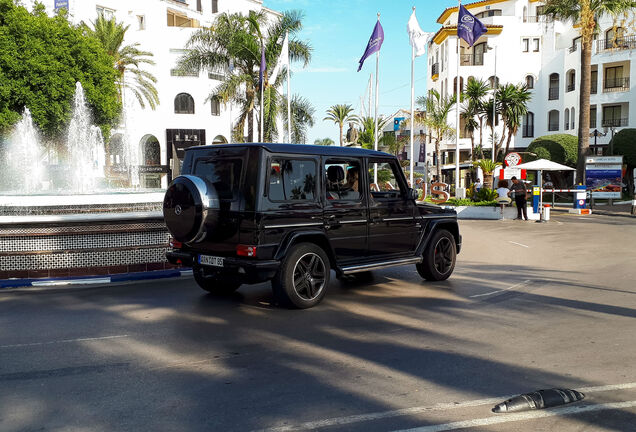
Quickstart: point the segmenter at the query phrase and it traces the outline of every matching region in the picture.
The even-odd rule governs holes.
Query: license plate
[[[200,255],[199,258],[199,263],[203,265],[215,266],[216,267],[223,267],[224,263],[224,259],[221,257],[212,256],[204,255]]]

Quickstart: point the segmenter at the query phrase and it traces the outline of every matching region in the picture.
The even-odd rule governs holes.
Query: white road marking
[[[443,411],[460,408],[473,407],[484,405],[496,404],[515,396],[517,395],[504,395],[497,397],[460,402],[440,403],[430,406],[421,406],[388,411],[319,420],[295,425],[288,425],[257,430],[252,432],[281,432],[311,430],[326,427],[343,425],[366,421],[371,421],[375,420],[410,415],[433,411]],[[603,391],[632,389],[636,388],[636,381],[631,383],[577,388],[576,390],[586,393],[605,392]],[[589,407],[597,407],[601,405],[578,405],[567,408],[577,408],[579,413],[582,407],[590,411]],[[503,414],[492,418],[510,420],[514,414]],[[596,408],[599,409],[618,409],[606,406],[613,404],[604,404],[603,406],[608,408]],[[628,406],[636,406],[636,401],[630,401]],[[551,411],[542,411],[546,413],[556,412],[556,409]],[[552,415],[562,414],[562,410],[557,413]],[[535,414],[542,414],[538,410]],[[476,426],[476,425],[463,426],[465,427]],[[428,432],[428,429],[421,429],[422,430]],[[419,428],[413,430],[420,431]]]
[[[526,280],[524,281],[516,284],[507,288],[501,290],[493,291],[488,293],[480,294],[469,296],[469,298],[473,298],[487,296],[507,291],[514,289],[514,288],[528,284],[532,280]]]
[[[129,337],[129,335],[113,335],[115,336],[110,336],[90,338],[80,338],[76,339],[62,340],[22,344],[4,345],[0,346],[0,349],[5,348],[27,347],[47,345],[63,343],[70,343],[77,342],[92,341],[112,339]]]
[[[436,425],[427,426],[401,430],[393,432],[435,432],[448,431],[467,428],[490,425],[530,420],[556,416],[564,416],[596,411],[621,409],[626,408],[636,407],[636,400],[632,401],[591,405],[583,405],[573,406],[544,411],[537,411],[514,414],[506,414],[485,418],[468,420]]]
[[[527,245],[512,241],[510,241],[508,242],[516,245],[521,246],[525,248],[529,248],[529,246],[527,246]]]

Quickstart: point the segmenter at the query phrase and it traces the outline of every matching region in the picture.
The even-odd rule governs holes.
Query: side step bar
[[[367,271],[380,269],[409,264],[414,264],[421,263],[423,259],[420,255],[419,257],[414,257],[402,258],[388,261],[384,261],[359,265],[348,266],[342,267],[342,273],[346,275],[351,274]]]

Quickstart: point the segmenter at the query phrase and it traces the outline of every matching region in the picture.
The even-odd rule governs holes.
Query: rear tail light
[[[239,244],[236,248],[236,252],[238,256],[253,257],[257,256],[256,255],[256,250],[257,250],[256,246],[244,245]]]
[[[178,249],[182,248],[183,245],[182,242],[180,242],[172,238],[170,238],[169,242],[169,246],[174,249]]]

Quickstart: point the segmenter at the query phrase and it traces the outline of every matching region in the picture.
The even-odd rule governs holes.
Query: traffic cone
[[[582,400],[586,397],[584,394],[575,390],[565,389],[549,389],[545,390],[539,390],[535,392],[519,395],[497,405],[491,411],[495,413],[510,412],[549,408]]]

